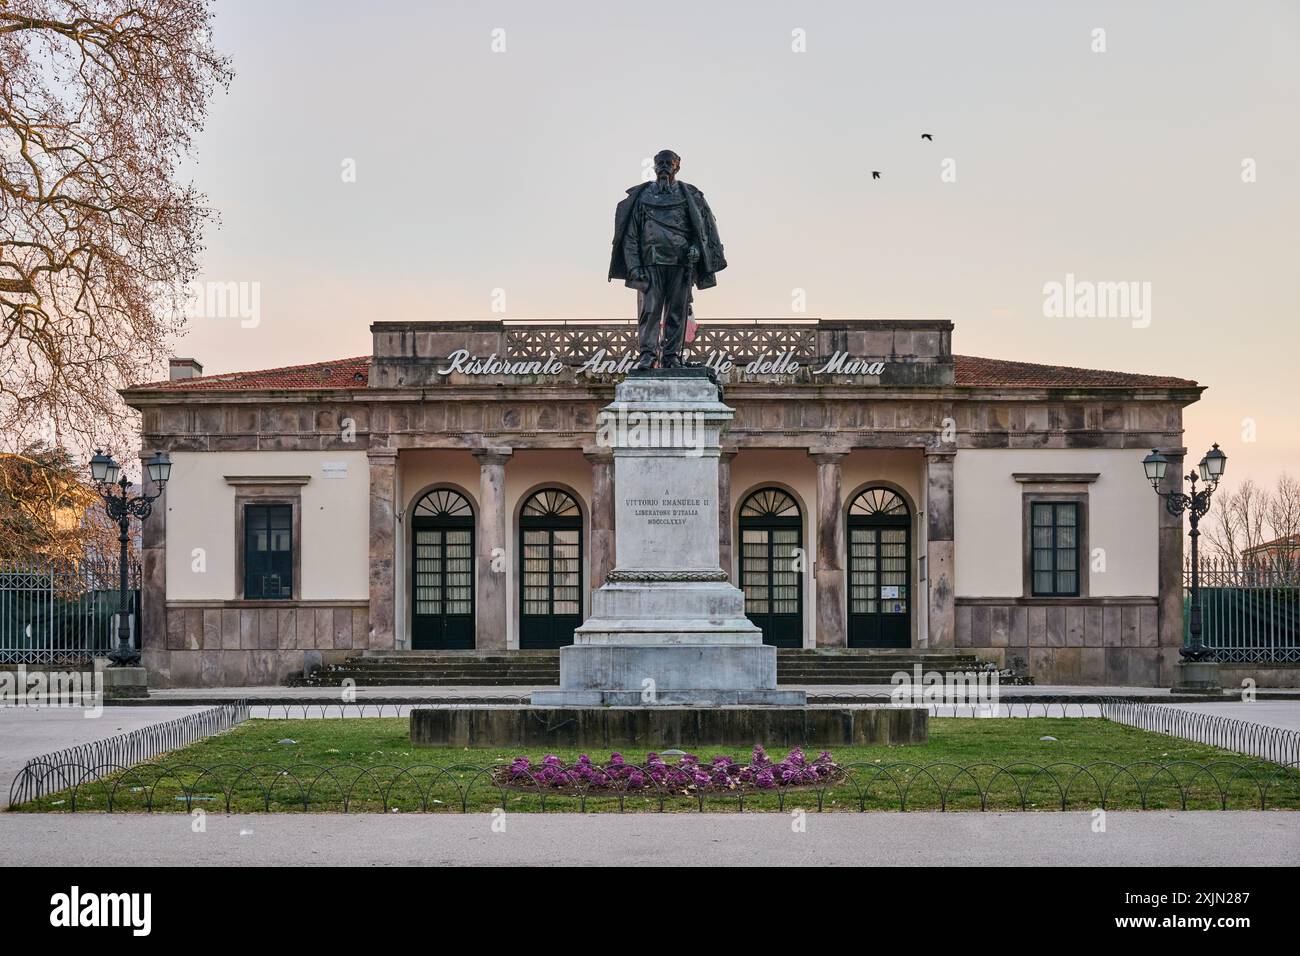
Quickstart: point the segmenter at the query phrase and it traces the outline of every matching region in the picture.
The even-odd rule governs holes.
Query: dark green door
[[[451,490],[436,490],[424,496],[414,510],[412,520],[412,648],[421,650],[444,649],[472,649],[475,645],[474,600],[474,522],[472,510],[464,497]]]
[[[547,489],[530,496],[521,511],[519,532],[520,548],[520,649],[556,648],[573,643],[574,631],[582,622],[582,521],[580,509],[572,497],[559,489]]]
[[[866,490],[856,498],[849,509],[848,522],[849,626],[849,647],[911,647],[911,516],[906,504],[898,494],[887,489],[875,488]]]
[[[803,571],[805,559],[802,538],[802,520],[797,504],[789,494],[778,489],[762,489],[750,495],[742,506],[739,517],[741,545],[741,587],[745,595],[745,614],[762,631],[764,643],[779,647],[796,648],[802,646],[803,624]]]

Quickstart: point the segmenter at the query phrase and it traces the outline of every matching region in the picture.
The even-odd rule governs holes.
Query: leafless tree
[[[1293,539],[1300,536],[1300,482],[1283,472],[1269,499],[1266,516],[1273,539]]]
[[[1220,492],[1203,530],[1211,549],[1218,557],[1237,564],[1243,552],[1266,541],[1265,532],[1268,492],[1259,488],[1252,479],[1246,479],[1233,490]]]
[[[1249,564],[1269,568],[1271,573],[1285,574],[1288,580],[1300,576],[1300,513],[1300,482],[1283,473],[1273,489],[1261,488],[1250,479],[1246,479],[1233,491],[1223,490],[1218,493],[1209,516],[1202,526],[1209,557],[1233,569]],[[1260,548],[1274,542],[1279,542],[1278,547]]]
[[[176,168],[203,122],[210,93],[230,82],[229,63],[212,50],[209,0],[0,0],[0,323],[0,448],[17,451],[38,435],[48,442],[84,448],[113,434],[120,440],[131,419],[115,392],[159,362],[183,322],[183,289],[196,273],[203,225],[211,216],[200,193],[177,181]]]

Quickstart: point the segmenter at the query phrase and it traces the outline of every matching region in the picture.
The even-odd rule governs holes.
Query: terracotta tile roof
[[[1189,388],[1198,386],[1195,381],[1176,377],[1078,368],[955,355],[955,385],[967,387],[1034,388],[1122,388],[1145,387]]]
[[[1177,377],[1085,369],[955,355],[955,385],[964,387],[1031,388],[1117,388],[1150,387],[1180,388],[1195,387],[1197,382]],[[255,371],[229,373],[139,385],[133,388],[168,391],[221,391],[364,388],[368,383],[369,355],[325,362]]]
[[[201,376],[175,381],[166,381],[132,386],[137,389],[175,391],[224,391],[300,389],[364,388],[367,384],[370,355],[311,364],[282,367],[264,370]]]

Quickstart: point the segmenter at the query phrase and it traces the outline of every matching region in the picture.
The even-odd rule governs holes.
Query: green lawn
[[[908,809],[979,809],[982,788],[989,809],[1019,809],[1023,792],[1026,809],[1059,810],[1064,790],[1069,809],[1090,809],[1102,805],[1118,809],[1140,808],[1144,789],[1148,808],[1180,808],[1185,793],[1189,809],[1219,809],[1225,792],[1228,808],[1259,808],[1262,788],[1269,809],[1300,809],[1300,775],[1242,755],[1091,718],[980,719],[932,718],[927,745],[836,749],[835,761],[850,768],[850,779],[823,794],[825,810],[898,810],[902,788]],[[187,811],[184,786],[192,787],[193,807],[224,813],[228,797],[233,811],[343,811],[383,811],[397,812],[478,810],[537,811],[544,801],[535,793],[502,793],[478,770],[509,762],[518,752],[508,748],[465,750],[413,747],[406,718],[255,720],[111,778],[83,785],[75,796],[77,810],[106,810],[111,793],[114,811],[144,811],[151,798],[153,811]],[[71,810],[73,794],[67,791],[13,809],[20,810]],[[659,810],[660,795],[628,792],[623,805],[626,810]],[[781,798],[771,793],[745,797],[744,810],[780,810]],[[817,808],[818,794],[797,790],[784,795],[784,808]],[[619,810],[618,796],[589,794],[587,811]],[[578,798],[552,795],[545,798],[545,810],[581,810]],[[667,796],[664,810],[698,810],[699,802],[692,796]],[[705,798],[705,810],[739,810],[736,796]],[[696,751],[703,760],[721,752],[745,760],[746,751],[711,747]],[[644,763],[645,753],[624,753],[628,763]],[[576,760],[579,751],[558,750],[565,762]],[[593,762],[605,763],[608,753],[590,753]],[[536,764],[546,751],[526,751]]]

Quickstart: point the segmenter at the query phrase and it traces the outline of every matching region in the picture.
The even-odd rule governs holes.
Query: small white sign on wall
[[[348,475],[348,463],[345,461],[327,461],[322,463],[322,477],[325,479],[345,479]]]

